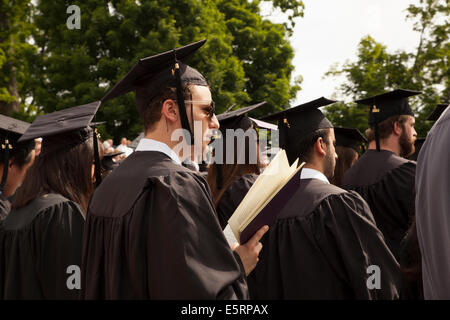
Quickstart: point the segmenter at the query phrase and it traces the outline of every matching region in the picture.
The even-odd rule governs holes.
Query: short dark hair
[[[378,125],[379,139],[382,140],[387,138],[392,134],[395,122],[399,122],[402,125],[407,121],[409,116],[407,115],[394,115],[379,123]],[[369,127],[371,128],[366,129],[365,134],[369,142],[375,140],[375,133],[374,126]]]
[[[10,153],[9,155],[9,159],[11,159],[15,165],[19,166],[17,167],[22,167],[32,161],[32,149],[33,151],[35,147],[35,143],[34,140],[30,140],[32,141],[21,142],[23,143],[17,143],[13,144],[13,148]],[[5,152],[4,152],[0,150],[0,164],[4,163]]]
[[[310,162],[314,145],[316,143],[317,139],[322,138],[328,146],[329,142],[328,141],[331,129],[330,127],[325,129],[319,129],[304,136],[297,140],[293,142],[289,141],[289,146],[286,151],[290,162],[293,162],[298,157],[300,162]]]
[[[147,131],[152,129],[156,122],[160,121],[161,115],[161,110],[163,102],[168,99],[177,100],[177,95],[176,88],[172,87],[168,87],[163,89],[148,102],[147,107],[142,109],[141,116],[143,120],[144,130]],[[189,100],[191,93],[190,89],[195,85],[192,84],[183,85],[183,94],[185,100]]]

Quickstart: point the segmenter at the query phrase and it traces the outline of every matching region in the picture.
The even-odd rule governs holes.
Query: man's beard
[[[330,152],[329,148],[328,148],[326,156],[324,160],[325,160],[324,169],[324,174],[327,178],[329,181],[332,177],[333,179],[336,164],[336,160],[333,153],[331,152]]]
[[[415,148],[414,141],[415,139],[410,140],[407,135],[405,130],[403,130],[401,135],[399,139],[400,151],[400,156],[405,158],[411,155],[415,152]]]

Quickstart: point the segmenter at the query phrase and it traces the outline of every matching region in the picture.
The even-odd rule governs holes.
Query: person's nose
[[[217,118],[215,114],[214,114],[212,118],[211,119],[210,124],[210,128],[213,129],[219,129],[220,126]]]

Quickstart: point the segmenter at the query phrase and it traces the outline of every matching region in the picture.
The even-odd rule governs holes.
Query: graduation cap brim
[[[426,120],[430,121],[434,121],[438,120],[441,115],[449,105],[450,104],[438,104],[436,108],[433,111],[426,119]]]
[[[368,142],[366,138],[364,137],[360,131],[354,128],[334,127],[334,131],[336,140],[336,145],[348,146],[352,144],[364,143]]]
[[[141,139],[144,138],[145,135],[144,132],[142,132],[130,143],[129,147],[135,149],[136,149]]]
[[[217,115],[217,119],[219,122],[228,121],[238,117],[247,113],[266,104],[265,100],[262,102],[257,104],[242,108],[232,111],[227,112]]]
[[[255,123],[255,125],[259,128],[271,130],[278,130],[278,126],[267,122],[250,117],[249,118],[250,120]]]
[[[303,104],[301,104],[291,108],[266,116],[259,118],[259,120],[268,121],[275,121],[279,120],[284,117],[295,114],[299,112],[305,112],[311,110],[316,109],[320,107],[326,106],[336,102],[338,101],[328,99],[323,97],[316,99]]]
[[[37,117],[33,123],[29,127],[19,140],[19,142],[30,140],[36,138],[57,135],[88,127],[95,115],[101,103],[100,100],[92,103],[74,107],[58,111]]]
[[[116,151],[118,152],[106,153],[102,156],[104,157],[102,158],[111,158],[124,153],[123,151]]]
[[[31,123],[29,123],[16,119],[3,115],[0,115],[0,129],[19,135],[23,135],[29,127]]]
[[[167,68],[175,62],[174,50],[170,50],[147,58],[140,59],[128,73],[101,99],[103,102],[134,90],[136,87],[136,83],[146,82],[144,81],[151,78],[165,68]],[[207,41],[205,39],[176,49],[175,50],[177,60],[184,62]]]
[[[421,94],[423,92],[404,89],[395,89],[395,90],[388,92],[369,97],[361,99],[354,101],[357,103],[366,105],[371,106],[380,102],[381,102],[406,98],[417,95]]]

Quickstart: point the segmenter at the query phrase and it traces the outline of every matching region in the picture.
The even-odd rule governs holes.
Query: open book
[[[297,190],[300,184],[300,173],[304,163],[297,167],[298,159],[290,167],[285,150],[280,150],[268,166],[257,179],[246,195],[229,220],[228,223],[235,237],[242,243],[247,242],[255,232],[259,230],[263,225],[272,223],[285,204]]]

